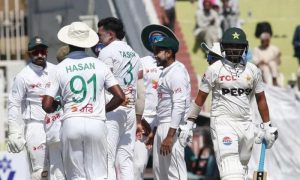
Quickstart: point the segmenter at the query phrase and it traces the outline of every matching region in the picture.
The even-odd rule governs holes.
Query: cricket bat
[[[267,180],[267,173],[268,172],[264,171],[264,163],[265,157],[266,145],[266,141],[264,140],[262,141],[261,150],[259,164],[258,171],[254,171],[253,178],[253,180]]]

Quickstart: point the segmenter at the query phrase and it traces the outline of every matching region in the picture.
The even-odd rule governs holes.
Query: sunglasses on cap
[[[34,56],[38,56],[39,54],[43,55],[47,55],[47,49],[36,49],[29,52]]]
[[[165,38],[165,36],[157,34],[155,35],[151,35],[149,38],[149,42],[152,44],[156,42],[161,41]]]

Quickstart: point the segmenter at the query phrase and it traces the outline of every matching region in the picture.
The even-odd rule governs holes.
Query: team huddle
[[[32,180],[70,180],[139,180],[143,178],[149,155],[153,154],[153,166],[154,180],[184,180],[188,179],[184,153],[184,148],[191,143],[196,120],[210,91],[212,91],[211,134],[221,178],[225,180],[241,180],[245,178],[253,144],[266,140],[267,148],[271,148],[278,136],[277,129],[271,125],[260,72],[255,65],[245,61],[248,45],[245,34],[240,28],[230,28],[224,34],[218,48],[222,52],[214,52],[212,47],[207,49],[208,57],[213,57],[202,79],[196,99],[192,102],[190,79],[187,69],[176,57],[179,47],[179,41],[173,32],[165,26],[152,24],[145,27],[141,33],[142,44],[153,54],[142,58],[123,40],[125,33],[122,21],[116,18],[110,17],[99,20],[97,33],[82,22],[74,22],[60,29],[56,37],[68,46],[68,51],[64,53],[60,63],[56,65],[47,62],[47,45],[42,37],[37,36],[29,40],[28,47],[29,63],[15,78],[8,102],[8,152],[19,153],[26,148],[30,162]],[[250,100],[255,97],[263,121],[261,128],[256,130],[250,118]],[[92,57],[85,52],[87,48],[97,49],[101,43],[101,50],[95,52],[98,58]],[[22,114],[22,121],[17,120]],[[139,80],[143,83],[138,85]]]

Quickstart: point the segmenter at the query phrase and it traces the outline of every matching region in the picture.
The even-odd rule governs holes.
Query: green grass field
[[[293,56],[293,51],[292,40],[295,28],[300,22],[300,5],[299,0],[240,0],[240,16],[245,22],[243,26],[248,38],[250,47],[252,49],[259,44],[259,40],[255,38],[254,33],[257,22],[268,21],[272,24],[273,35],[278,36],[273,38],[272,39],[271,43],[279,47],[282,53],[280,71],[285,75],[285,83],[291,77],[291,73],[296,72],[298,67],[298,62]],[[195,25],[195,16],[197,1],[193,4],[188,1],[177,1],[176,9],[177,11],[177,19],[179,20],[180,26],[183,32],[185,40],[187,44],[189,52],[192,58],[192,62],[195,69],[198,74],[202,75],[207,66],[207,64],[203,54],[200,50],[196,53],[193,53],[192,50],[194,43],[193,29]],[[251,12],[251,16],[249,16],[249,12]]]

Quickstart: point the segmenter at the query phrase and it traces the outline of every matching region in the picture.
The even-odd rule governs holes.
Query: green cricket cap
[[[173,39],[174,38],[167,37],[165,38],[161,41],[158,41],[153,44],[153,46],[158,47],[169,49],[171,49],[175,54],[178,51],[179,47],[179,42]]]
[[[38,47],[47,48],[48,48],[48,46],[43,38],[39,37],[40,36],[36,36],[34,37],[29,40],[28,47],[28,51],[30,51]]]
[[[225,31],[222,37],[221,43],[224,44],[248,44],[248,43],[245,32],[242,29],[233,27],[234,28],[230,28]]]

